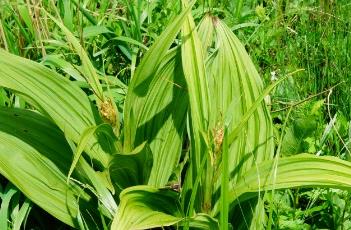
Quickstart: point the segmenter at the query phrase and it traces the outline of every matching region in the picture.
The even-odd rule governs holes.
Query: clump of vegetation
[[[0,225],[4,229],[36,228],[45,229],[49,224],[55,228],[102,229],[274,229],[349,228],[351,174],[349,116],[350,106],[347,71],[351,55],[344,49],[349,43],[349,3],[323,1],[306,3],[301,1],[197,1],[48,1],[5,1],[0,4],[0,103],[0,171],[2,175]]]

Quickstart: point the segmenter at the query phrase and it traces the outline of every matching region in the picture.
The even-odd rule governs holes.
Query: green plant
[[[2,229],[20,229],[21,225],[25,226],[28,215],[33,205],[31,201],[27,198],[23,199],[23,196],[17,188],[11,183],[7,182],[6,186],[1,186],[0,196],[1,196],[0,220],[0,225]],[[5,182],[2,179],[1,182]]]
[[[189,4],[183,0],[183,9],[171,22],[148,50],[137,67],[129,85],[121,118],[110,89],[113,81],[97,71],[78,40],[61,21],[49,16],[62,31],[68,41],[80,58],[82,76],[88,86],[90,97],[72,81],[38,63],[10,54],[6,51],[0,50],[0,86],[22,97],[35,112],[28,109],[0,108],[0,172],[22,191],[31,200],[55,217],[71,226],[83,229],[143,229],[175,225],[182,228],[219,229],[229,229],[231,224],[240,228],[260,228],[264,226],[265,218],[262,196],[266,191],[286,188],[316,186],[344,188],[350,188],[351,163],[332,157],[321,157],[305,154],[282,158],[274,157],[273,125],[264,99],[285,77],[264,89],[262,81],[243,46],[227,26],[218,18],[206,13],[197,30],[191,12],[194,1]],[[189,145],[189,149],[182,155],[183,144]]]

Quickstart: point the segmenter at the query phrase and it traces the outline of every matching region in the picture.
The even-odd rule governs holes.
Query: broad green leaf
[[[156,186],[164,186],[168,181],[179,160],[182,148],[183,140],[184,121],[186,117],[188,102],[184,77],[180,65],[180,61],[179,48],[168,53],[161,64],[159,69],[155,74],[150,84],[148,92],[146,96],[141,98],[136,98],[135,102],[141,103],[142,107],[138,108],[136,106],[132,108],[139,114],[136,121],[135,145],[139,145],[145,141],[149,143],[150,148],[152,152],[154,161],[148,184]]]
[[[129,92],[126,98],[124,113],[124,120],[125,124],[124,135],[124,152],[130,152],[135,146],[135,138],[137,126],[139,122],[139,118],[136,116],[140,116],[139,109],[143,107],[144,100],[139,100],[137,99],[145,97],[149,90],[150,84],[165,56],[170,46],[173,42],[180,29],[182,24],[185,19],[185,15],[191,11],[191,7],[196,1],[192,1],[188,7],[180,13],[155,41],[155,42],[146,53],[138,67],[129,85]],[[130,119],[134,118],[134,120]]]
[[[231,115],[231,121],[228,127],[228,144],[230,148],[228,153],[230,180],[233,184],[239,175],[250,169],[257,163],[273,157],[273,131],[270,116],[263,101],[259,101],[256,107],[249,116],[245,116],[263,92],[263,85],[254,65],[240,42],[228,27],[221,21],[217,18],[212,19],[215,28],[216,36],[215,46],[217,47],[216,52],[207,64],[207,68],[209,73],[212,99],[213,111],[216,115],[211,124],[218,124],[218,129],[215,125],[216,130],[220,129],[224,122],[224,116]],[[235,140],[233,137],[233,131],[237,129],[238,124],[242,124],[240,131]],[[216,138],[216,132],[213,137]]]
[[[189,221],[189,225],[190,229],[200,229],[209,230],[207,229],[215,230],[220,229],[218,221],[214,218],[209,215],[202,213],[198,213],[200,214],[196,214],[196,216],[190,218]],[[184,223],[186,221],[185,219]]]
[[[205,68],[203,50],[200,39],[196,30],[194,21],[191,14],[189,13],[182,27],[182,46],[181,44],[182,52],[182,64],[185,77],[187,84],[189,95],[190,108],[192,120],[193,125],[196,132],[202,132],[206,130],[208,126],[209,118],[210,105],[209,101],[209,92]],[[187,7],[187,1],[183,0],[183,5]]]
[[[282,78],[274,84],[263,90],[263,83],[256,69],[244,47],[233,33],[222,21],[215,17],[207,16],[212,18],[215,34],[212,46],[215,48],[212,54],[210,55],[206,64],[209,81],[209,86],[212,97],[210,99],[212,107],[210,123],[212,130],[214,154],[213,159],[216,159],[215,167],[218,167],[213,181],[213,194],[218,194],[213,196],[213,202],[216,213],[221,211],[222,222],[226,222],[226,214],[227,212],[225,202],[227,196],[247,171],[257,167],[259,163],[273,158],[274,143],[272,122],[267,108],[264,101],[264,97],[278,84],[286,78]],[[218,151],[223,141],[224,126],[228,126],[228,159],[226,155],[222,155],[227,152]],[[229,175],[229,182],[230,186],[226,188],[225,183],[220,184],[223,179],[228,180],[221,170],[225,170],[228,165]],[[222,200],[222,204],[219,204],[219,193]],[[220,191],[220,187],[228,191]],[[209,21],[203,20],[203,24]],[[257,221],[263,221],[259,217]],[[225,223],[221,224],[226,227]],[[219,179],[221,175],[222,180]]]
[[[75,220],[78,214],[77,210],[78,204],[87,207],[87,203],[91,198],[78,186],[74,183],[66,185],[66,178],[69,168],[69,163],[72,156],[72,152],[65,139],[61,131],[47,119],[37,113],[23,110],[0,108],[0,173],[8,179],[35,203],[60,220],[72,226],[76,226]]]
[[[214,26],[213,42],[206,42],[208,46],[215,47],[206,64],[209,79],[211,110],[212,116],[210,122],[213,140],[213,154],[214,164],[216,168],[213,179],[211,183],[213,187],[213,194],[219,194],[213,196],[213,203],[220,213],[222,227],[226,229],[228,221],[228,202],[231,186],[227,186],[228,184],[235,184],[239,177],[257,163],[273,157],[273,136],[271,120],[265,104],[263,100],[257,101],[262,94],[263,90],[263,85],[253,63],[240,42],[232,32],[222,21],[215,17],[207,15],[210,19],[203,19],[201,28],[207,25],[207,27]],[[227,129],[228,136],[223,152],[221,147],[223,143],[224,129]],[[233,132],[238,130],[237,136],[233,137]]]
[[[125,130],[133,134],[133,146],[137,146],[147,141],[152,152],[154,161],[148,184],[156,186],[164,186],[168,181],[180,157],[182,145],[182,139],[187,108],[188,103],[186,91],[185,82],[180,63],[179,49],[173,49],[164,56],[158,68],[152,77],[148,86],[148,90],[144,96],[138,96],[133,93],[133,87],[131,82],[125,108],[125,116],[127,116],[126,111],[129,104],[133,105],[131,108],[133,113],[129,113],[129,118],[125,117],[125,121],[128,120],[129,124],[125,126]],[[124,146],[124,152],[128,153],[128,147]],[[136,74],[133,79],[138,76]],[[133,114],[135,117],[130,116]]]
[[[146,185],[148,182],[153,162],[153,157],[149,147],[145,142],[135,149],[132,153],[122,154],[114,154],[110,164],[109,173],[111,177],[112,182],[115,186],[118,194],[124,189],[134,186],[139,185]]]
[[[274,159],[263,162],[245,173],[239,180],[237,184],[229,184],[232,188],[230,192],[230,202],[232,205],[252,197],[256,196],[258,191],[263,191],[276,189],[280,189],[302,187],[330,187],[344,189],[351,189],[351,163],[335,157],[325,156],[322,157],[309,154],[300,154],[290,157],[278,158],[277,164]],[[214,208],[214,213],[218,213],[218,209]]]
[[[199,24],[198,31],[199,37],[204,50],[204,57],[206,58],[209,53],[208,50],[212,45],[213,44],[214,28],[212,17],[208,16],[205,16]]]
[[[84,92],[67,79],[39,64],[29,60],[12,55],[0,49],[0,86],[7,88],[22,96],[31,104],[54,121],[65,134],[66,137],[71,139],[76,143],[78,143],[81,135],[86,128],[96,125],[92,108],[88,98]],[[97,144],[96,139],[89,142],[85,150],[92,158],[97,160],[99,164],[107,167],[110,155],[106,154]]]
[[[207,214],[200,213],[188,218],[184,218],[181,211],[179,210],[180,206],[178,202],[178,193],[168,189],[158,189],[148,186],[136,186],[125,189],[120,195],[121,203],[117,214],[112,224],[111,229],[115,230],[122,229],[146,229],[158,227],[163,227],[172,225],[179,226],[183,226],[187,225],[192,229],[219,229],[218,221]]]
[[[201,163],[203,158],[209,158],[208,152],[207,137],[209,125],[211,107],[208,84],[205,67],[203,49],[200,38],[199,38],[192,15],[189,13],[182,27],[181,36],[182,34],[182,42],[181,46],[182,54],[182,65],[187,85],[188,93],[189,94],[190,126],[191,131],[190,136],[191,149],[190,154],[191,164],[190,169],[187,173],[186,186],[182,193],[189,193],[201,170]],[[201,202],[201,211],[206,213],[208,207],[210,207],[212,192],[211,193],[212,181],[211,163],[209,160],[204,168],[209,169],[204,171],[201,181],[201,186],[199,186],[199,191],[191,191],[196,194],[197,201],[195,205],[197,212]],[[183,0],[182,3],[183,7],[187,7],[187,1]],[[192,206],[191,208],[190,206],[189,215],[193,214]],[[187,203],[189,201],[183,200]]]
[[[95,190],[95,194],[103,206],[100,208],[104,209],[104,214],[110,218],[114,215],[117,209],[117,204],[114,198],[109,190],[109,187],[113,193],[113,189],[111,185],[109,176],[107,171],[104,171],[100,173],[95,171],[84,159],[85,158],[80,158],[79,160],[75,171],[77,171],[82,175],[84,176],[85,181],[92,185]]]
[[[90,127],[83,131],[82,135],[77,145],[77,146],[76,150],[74,154],[73,161],[69,170],[67,178],[67,183],[69,182],[71,175],[77,164],[84,150],[87,146],[89,142],[94,136],[96,132],[99,132],[99,129],[103,129],[105,125],[106,126],[110,126],[108,124],[104,123],[99,125]]]
[[[183,219],[178,201],[178,196],[176,192],[166,189],[158,189],[148,186],[136,186],[125,189],[120,195],[120,200],[121,200],[118,212],[113,221],[111,227],[112,230],[137,229],[145,229],[169,226],[177,223]]]

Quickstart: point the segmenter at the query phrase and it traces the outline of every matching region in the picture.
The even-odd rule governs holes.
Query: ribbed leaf
[[[201,202],[202,207],[201,211],[208,212],[207,207],[210,207],[211,200],[212,175],[210,161],[203,167],[210,170],[204,170],[204,176],[200,175],[202,159],[209,157],[207,144],[208,142],[207,138],[210,116],[210,100],[209,91],[205,67],[203,49],[200,39],[196,30],[194,21],[191,13],[189,13],[182,27],[182,43],[181,47],[182,51],[182,64],[187,86],[189,96],[190,116],[191,120],[189,121],[190,127],[190,136],[191,148],[190,155],[191,163],[190,170],[188,171],[183,192],[184,194],[188,194],[193,187],[197,177],[201,176],[202,177],[198,195],[192,197],[196,197],[197,202],[194,203],[198,211]],[[187,0],[182,0],[183,6],[187,6]],[[192,215],[193,207],[189,207],[189,214]],[[191,191],[193,193],[197,194],[197,191]],[[186,203],[189,201],[185,200],[183,201]],[[194,201],[190,201],[191,205]]]
[[[189,12],[182,27],[182,63],[183,69],[187,84],[189,95],[190,106],[192,121],[194,128],[197,132],[201,132],[207,130],[209,119],[210,104],[209,101],[209,92],[205,70],[203,49],[201,45],[201,41],[195,28],[195,24],[191,14]],[[183,5],[187,6],[187,1],[183,0]]]
[[[75,150],[73,161],[70,168],[67,178],[67,182],[69,181],[70,177],[80,158],[84,150],[92,139],[96,136],[98,135],[98,133],[105,129],[105,130],[112,127],[108,124],[104,123],[99,125],[90,127],[83,131],[82,135],[77,145],[76,152]],[[114,140],[109,140],[107,146],[104,149],[109,148],[107,149],[111,151],[107,151],[105,152],[115,152],[115,149],[113,145],[114,145]],[[103,146],[102,141],[100,141],[100,146],[101,144],[103,148],[106,144],[104,145]],[[112,136],[114,134],[110,133],[110,136]],[[110,150],[113,149],[114,151]],[[109,142],[113,142],[111,143],[109,143]]]
[[[273,157],[273,137],[271,120],[265,104],[263,100],[257,101],[262,94],[263,90],[263,84],[250,58],[246,52],[244,47],[228,27],[221,21],[217,18],[210,15],[206,15],[199,28],[201,28],[204,46],[214,48],[208,59],[206,66],[209,79],[210,96],[210,101],[212,106],[210,123],[213,140],[213,157],[216,169],[214,175],[212,183],[213,189],[213,198],[212,202],[215,206],[216,212],[220,209],[223,229],[227,229],[227,204],[228,194],[235,185],[238,178],[257,163]],[[228,140],[227,147],[223,145],[225,152],[221,151],[224,134],[224,126],[227,126]],[[214,33],[212,42],[209,42],[210,35],[206,33],[212,29],[203,29],[214,27]],[[234,131],[238,131],[234,139],[232,135]],[[220,196],[222,201],[219,207]],[[221,180],[229,180],[227,183]]]
[[[205,16],[199,24],[198,31],[199,37],[201,41],[201,43],[205,52],[204,53],[204,57],[206,58],[209,53],[208,50],[212,45],[213,44],[214,28],[212,20],[213,20],[212,17],[208,16]]]
[[[295,156],[282,158],[278,159],[277,163],[273,160],[261,163],[254,168],[244,174],[233,189],[230,196],[232,202],[236,200],[242,194],[246,193],[276,189],[300,187],[330,187],[344,189],[351,189],[351,163],[335,157],[326,156],[322,157],[309,154],[300,154]]]
[[[154,162],[148,184],[156,186],[164,186],[168,181],[179,160],[181,152],[183,139],[183,130],[184,130],[188,101],[184,77],[181,68],[179,50],[174,50],[165,56],[160,68],[156,73],[150,85],[147,95],[143,98],[138,98],[138,101],[144,101],[143,106],[140,111],[139,119],[137,125],[135,144],[139,144],[144,141],[148,141],[151,150],[153,154]]]
[[[220,229],[218,221],[207,214],[199,213],[200,214],[196,214],[196,216],[189,219],[189,225],[190,229],[202,229],[206,230],[210,229],[212,230],[216,230]]]
[[[169,47],[179,30],[181,25],[182,19],[178,17],[165,31],[149,50],[137,70],[130,84],[125,106],[124,114],[125,118],[125,137],[124,146],[125,152],[131,152],[130,145],[134,147],[139,145],[147,140],[153,155],[154,162],[148,185],[160,186],[164,186],[168,181],[180,157],[182,145],[182,139],[188,102],[185,87],[185,82],[181,67],[181,63],[178,49],[174,49],[166,54]],[[144,77],[149,74],[148,79]],[[189,12],[188,8],[185,12]],[[184,12],[180,14],[184,16]],[[154,63],[156,59],[158,63]]]
[[[183,219],[180,210],[179,211],[180,206],[177,200],[178,194],[172,190],[158,189],[148,186],[135,186],[124,190],[120,195],[120,199],[121,201],[118,212],[112,223],[111,229],[114,230],[137,229],[145,229],[168,226],[175,224]]]
[[[124,154],[114,154],[110,164],[109,173],[111,177],[112,183],[115,185],[118,195],[123,189],[137,185],[144,185],[148,183],[149,178],[152,167],[153,161],[152,154],[149,147],[146,143],[144,143],[137,147],[132,153]]]
[[[121,201],[118,212],[113,221],[111,228],[112,230],[127,229],[146,229],[158,227],[163,227],[172,225],[179,226],[188,226],[192,229],[211,229],[215,230],[220,228],[219,227],[217,220],[206,214],[202,213],[197,214],[189,218],[184,218],[183,214],[180,210],[180,205],[178,201],[178,193],[168,189],[158,189],[148,186],[136,186],[125,189],[120,195],[120,199]]]
[[[0,85],[16,92],[25,97],[27,101],[52,119],[65,134],[69,138],[78,143],[81,135],[86,128],[96,125],[91,105],[88,98],[84,92],[68,80],[47,68],[39,64],[29,60],[12,55],[4,51],[0,50]],[[109,156],[105,153],[95,144],[97,140],[93,138],[89,143],[85,150],[93,159],[97,159],[100,163],[106,167],[108,163]]]
[[[89,196],[74,183],[67,185],[66,179],[72,155],[72,152],[65,139],[62,132],[54,125],[42,116],[37,113],[16,109],[11,109],[1,108],[0,113],[0,173],[7,178],[35,203],[60,220],[72,226],[76,226],[76,220],[78,213],[78,203],[83,204],[90,200]]]
[[[210,74],[210,82],[212,94],[213,113],[216,113],[216,118],[213,122],[219,124],[223,124],[224,120],[224,115],[230,114],[231,118],[228,129],[229,143],[231,145],[228,155],[230,176],[231,183],[235,183],[237,177],[241,175],[258,163],[273,157],[273,137],[271,120],[264,101],[261,102],[247,121],[241,128],[239,133],[234,142],[230,135],[244,117],[246,113],[256,101],[263,92],[263,85],[254,65],[240,42],[227,26],[217,18],[213,18],[217,39],[214,45],[218,47],[212,59],[208,64],[208,70]]]
[[[143,115],[139,112],[143,107],[144,100],[138,100],[141,98],[145,97],[148,92],[150,84],[166,54],[170,46],[173,42],[180,29],[185,17],[184,17],[190,10],[195,1],[192,1],[189,7],[183,10],[172,22],[159,37],[145,55],[137,69],[129,85],[129,92],[126,99],[124,111],[124,119],[125,123],[124,136],[124,144],[125,152],[131,152],[135,144],[136,131],[140,123],[140,119],[138,116]]]

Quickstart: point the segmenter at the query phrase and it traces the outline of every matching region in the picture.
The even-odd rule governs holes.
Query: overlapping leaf
[[[52,119],[65,134],[69,138],[78,143],[83,131],[89,127],[96,125],[92,108],[88,98],[84,92],[71,82],[58,74],[39,64],[29,60],[12,55],[0,49],[0,85],[13,91],[25,97],[28,102]],[[85,150],[93,159],[97,159],[99,163],[107,168],[109,156],[96,145],[93,145],[98,141],[93,137],[89,142]]]
[[[328,156],[322,157],[309,154],[300,154],[295,156],[281,158],[277,161],[273,160],[263,162],[245,173],[230,193],[230,201],[232,204],[249,198],[255,196],[259,190],[263,191],[267,190],[288,188],[301,187],[331,187],[343,189],[351,189],[351,163],[340,159],[336,157],[330,157]]]
[[[124,131],[124,144],[125,152],[130,152],[135,146],[135,139],[137,130],[140,125],[145,122],[138,116],[142,116],[141,110],[143,109],[145,101],[145,97],[149,90],[150,85],[170,46],[173,42],[185,18],[185,16],[190,10],[195,1],[192,1],[189,7],[182,11],[172,22],[155,42],[145,55],[137,69],[129,85],[129,92],[126,99],[124,111],[125,128]]]
[[[72,226],[76,226],[76,220],[78,213],[78,208],[79,202],[83,208],[91,198],[81,189],[76,184],[72,183],[68,185],[66,182],[66,178],[71,160],[72,152],[61,131],[47,119],[37,113],[16,109],[11,109],[1,108],[0,113],[0,172],[22,191],[29,198],[35,203],[60,220]]]
[[[191,161],[190,169],[187,173],[183,192],[184,196],[188,193],[193,193],[192,199],[196,198],[196,202],[190,200],[190,204],[194,203],[197,210],[208,211],[206,207],[210,207],[212,192],[212,174],[211,170],[212,166],[210,161],[206,161],[204,166],[207,170],[201,175],[202,168],[201,163],[203,160],[209,157],[208,152],[208,142],[207,138],[209,126],[211,108],[209,91],[204,60],[203,48],[201,44],[201,41],[196,30],[195,23],[190,12],[186,18],[181,30],[182,40],[181,48],[182,50],[182,65],[187,85],[189,97],[189,102],[190,118],[189,122],[190,126],[190,134],[189,134],[191,145],[190,157]],[[199,190],[194,192],[193,187],[198,177],[201,177]],[[182,1],[183,7],[187,7],[187,1]],[[190,207],[189,211],[191,216],[193,211],[193,207]],[[188,202],[185,198],[183,202],[188,203]]]
[[[136,229],[146,229],[158,227],[164,227],[172,225],[183,226],[187,225],[194,229],[219,229],[218,222],[210,216],[203,213],[198,214],[189,218],[185,218],[180,208],[180,204],[178,198],[178,193],[169,189],[159,189],[149,186],[135,186],[124,190],[120,195],[121,202],[120,205],[120,209],[113,221],[111,228],[113,230]]]
[[[111,228],[112,230],[133,229],[147,229],[157,227],[163,227],[172,225],[182,220],[183,218],[180,210],[180,206],[177,201],[177,193],[171,190],[162,190],[147,186],[136,186],[124,190],[120,195],[121,202],[118,213],[114,219]]]
[[[262,81],[257,72],[255,67],[241,43],[225,24],[218,19],[214,18],[213,21],[216,33],[217,40],[215,42],[216,51],[208,63],[207,68],[209,73],[212,104],[214,105],[213,112],[217,114],[213,122],[218,123],[222,123],[230,116],[228,132],[230,137],[231,132],[236,128],[240,121],[263,92],[263,86]],[[229,168],[231,176],[231,182],[235,184],[237,178],[258,163],[266,159],[271,159],[273,155],[273,137],[271,120],[264,101],[262,101],[256,109],[240,132],[238,136],[231,145],[229,152]]]
[[[179,31],[184,19],[184,15],[190,11],[189,7],[179,14],[160,36],[146,54],[136,71],[129,86],[129,89],[125,104],[124,113],[124,119],[125,123],[124,132],[124,152],[128,152],[145,141],[147,141],[152,151],[154,162],[149,181],[149,185],[163,186],[167,183],[180,157],[182,142],[182,137],[187,107],[187,97],[182,70],[180,65],[180,61],[177,48],[167,53],[170,46]]]

